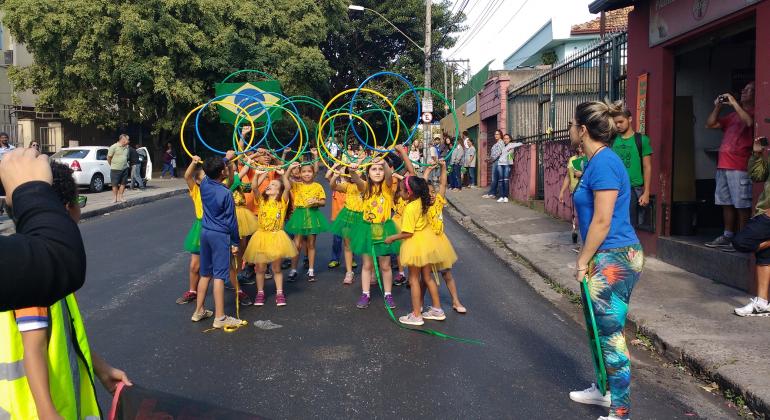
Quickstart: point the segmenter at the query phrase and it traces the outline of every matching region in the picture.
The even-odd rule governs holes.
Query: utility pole
[[[447,62],[442,62],[443,66],[444,80],[444,89],[445,107],[444,105],[445,111],[445,115],[448,114],[449,109],[448,98],[449,98],[448,94],[447,73]]]
[[[431,88],[431,54],[432,32],[432,0],[426,0],[426,14],[425,37],[424,54],[425,52],[425,77],[424,86],[429,89]],[[423,121],[424,127],[424,132],[423,137],[424,143],[423,147],[424,163],[428,163],[429,152],[430,144],[432,140],[431,123]],[[423,113],[433,113],[433,106],[432,95],[430,91],[425,91],[423,98]]]

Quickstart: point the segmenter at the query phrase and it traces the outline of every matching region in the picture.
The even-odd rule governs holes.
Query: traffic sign
[[[428,124],[426,123],[431,123],[433,119],[432,113],[430,112],[424,112],[422,115],[422,122]]]

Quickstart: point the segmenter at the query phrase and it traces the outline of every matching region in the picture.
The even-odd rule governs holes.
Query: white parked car
[[[107,161],[108,147],[100,146],[82,146],[80,147],[62,148],[50,158],[54,160],[67,165],[73,170],[73,176],[76,182],[80,186],[87,186],[91,192],[100,192],[104,189],[105,185],[110,184],[110,167]],[[152,176],[152,163],[149,157],[149,152],[146,147],[136,148],[142,160],[142,166],[141,173],[145,186]]]

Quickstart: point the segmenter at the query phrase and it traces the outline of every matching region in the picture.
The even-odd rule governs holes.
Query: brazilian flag
[[[280,82],[273,80],[269,81],[230,83],[215,83],[215,96],[228,95],[220,99],[226,103],[217,104],[221,122],[227,124],[234,125],[238,119],[238,115],[241,114],[240,122],[241,126],[250,124],[243,114],[243,110],[226,102],[232,103],[246,109],[255,123],[267,121],[267,112],[269,112],[272,124],[282,118],[281,109],[269,106],[279,103],[281,97],[275,94],[281,94]]]

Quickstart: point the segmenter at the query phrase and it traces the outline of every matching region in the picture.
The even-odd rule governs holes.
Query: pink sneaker
[[[344,285],[349,285],[353,283],[354,281],[354,273],[352,272],[348,272],[345,276],[343,282]]]
[[[285,296],[283,293],[280,293],[276,295],[276,300],[275,298],[276,304],[276,306],[286,306],[287,304]]]
[[[265,303],[265,295],[264,291],[259,291],[255,297],[254,306],[263,306]]]

